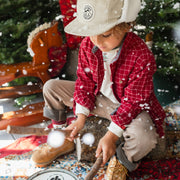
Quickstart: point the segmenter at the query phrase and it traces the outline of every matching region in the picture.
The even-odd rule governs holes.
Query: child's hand
[[[67,130],[68,130],[72,131],[70,135],[67,139],[71,141],[72,141],[76,138],[78,137],[78,133],[84,126],[86,118],[86,116],[82,114],[78,114],[78,117],[76,121],[68,126],[66,129]]]
[[[96,157],[98,157],[102,151],[103,153],[103,161],[102,165],[106,165],[104,164],[115,154],[116,146],[116,141],[117,141],[119,137],[114,134],[110,131],[108,131],[105,135],[105,136],[100,139],[96,152]]]

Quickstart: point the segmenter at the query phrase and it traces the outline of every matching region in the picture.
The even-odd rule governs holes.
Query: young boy
[[[153,89],[153,75],[156,70],[156,66],[154,58],[151,52],[143,41],[136,35],[130,31],[140,9],[140,0],[77,0],[77,17],[69,24],[65,28],[65,32],[75,35],[86,36],[83,40],[80,46],[76,82],[60,80],[51,80],[46,83],[43,90],[45,102],[44,115],[55,120],[56,124],[65,121],[65,106],[74,107],[74,111],[77,117],[75,122],[69,125],[66,129],[72,131],[70,136],[65,142],[63,147],[52,149],[50,155],[50,150],[46,148],[34,152],[32,159],[38,166],[46,166],[59,156],[73,150],[74,146],[73,141],[79,132],[84,126],[87,117],[91,114],[97,115],[109,119],[111,122],[106,134],[99,142],[96,152],[96,158],[103,152],[103,165],[116,153],[115,159],[119,168],[123,165],[130,171],[136,170],[139,161],[151,151],[157,145],[157,138],[164,135],[162,126],[165,115],[163,110],[155,96]],[[116,145],[117,140],[123,136],[124,140],[117,148]],[[110,174],[111,170],[108,166],[108,179],[113,179]],[[119,175],[114,179],[121,179],[121,175]],[[110,161],[115,161],[113,157]],[[109,162],[110,166],[114,163]]]

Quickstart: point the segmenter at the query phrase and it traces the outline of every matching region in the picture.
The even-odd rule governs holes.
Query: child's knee
[[[143,114],[139,116],[128,126],[123,134],[125,142],[124,147],[125,148],[123,148],[128,156],[130,156],[129,159],[132,159],[136,161],[142,158],[149,153],[152,149],[156,147],[157,141],[158,136],[156,132],[156,129],[153,124],[151,118],[148,118],[151,116],[146,116],[146,114],[142,113]]]
[[[128,126],[123,135],[125,140],[132,139],[134,140],[132,141],[136,141],[136,144],[141,144],[142,146],[146,146],[146,145],[154,148],[157,142],[158,135],[157,135],[155,126],[154,125],[149,115],[144,114],[144,112],[143,111],[142,116],[140,115]]]
[[[60,81],[55,79],[51,79],[47,81],[46,82],[43,86],[43,93],[49,92],[48,91],[53,89],[54,87],[55,89],[55,84],[58,82],[56,81]]]

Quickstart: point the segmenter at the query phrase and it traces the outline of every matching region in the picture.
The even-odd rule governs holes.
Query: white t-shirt
[[[105,70],[104,75],[104,77],[100,91],[103,95],[110,99],[113,103],[117,104],[117,108],[120,104],[119,101],[116,99],[113,93],[112,89],[111,72],[110,65],[115,59],[116,61],[116,56],[119,54],[120,50],[120,48],[117,48],[108,52],[103,52],[104,70]],[[122,128],[121,128],[113,122],[111,122],[108,128],[108,130],[109,130],[115,134],[119,137],[121,137],[123,132],[124,132]],[[90,111],[85,107],[77,103],[76,106],[76,114],[85,114],[87,116],[89,115]]]

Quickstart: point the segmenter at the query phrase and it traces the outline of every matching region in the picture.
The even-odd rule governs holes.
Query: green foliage
[[[30,32],[40,25],[46,22],[50,22],[54,20],[56,16],[60,16],[60,9],[58,0],[0,0],[0,64],[9,64],[27,61],[31,61],[32,58],[27,51],[27,39]],[[13,81],[8,83],[8,86],[12,86],[26,84],[30,81],[31,82],[35,82],[38,80],[34,77],[22,77],[24,78],[19,78]],[[35,99],[38,95],[29,95],[31,96],[26,96],[15,99],[16,106],[21,106],[25,103]]]
[[[173,35],[173,30],[175,26],[179,21],[180,23],[180,7],[179,0],[143,0],[143,4],[144,8],[140,11],[139,16],[136,23],[147,27],[143,30],[138,30],[139,35],[144,39],[146,34],[152,31],[154,33],[153,36],[153,45],[152,50],[154,54],[155,55],[159,73],[169,75],[175,76],[176,75],[180,76],[180,44],[177,44]]]
[[[30,82],[34,83],[38,82],[38,79],[35,77],[20,77],[22,78],[18,78],[8,83],[9,84],[5,86],[14,86],[28,84],[28,82]]]
[[[21,107],[27,103],[32,101],[32,100],[37,98],[38,97],[37,94],[35,94],[33,95],[26,96],[20,97],[15,99],[15,106],[17,107]]]
[[[20,62],[25,61],[29,61],[32,59],[27,51],[27,40],[28,34],[38,26],[46,22],[50,22],[54,20],[56,16],[60,15],[60,9],[59,5],[58,0],[4,0],[0,0],[0,64],[8,64]]]

